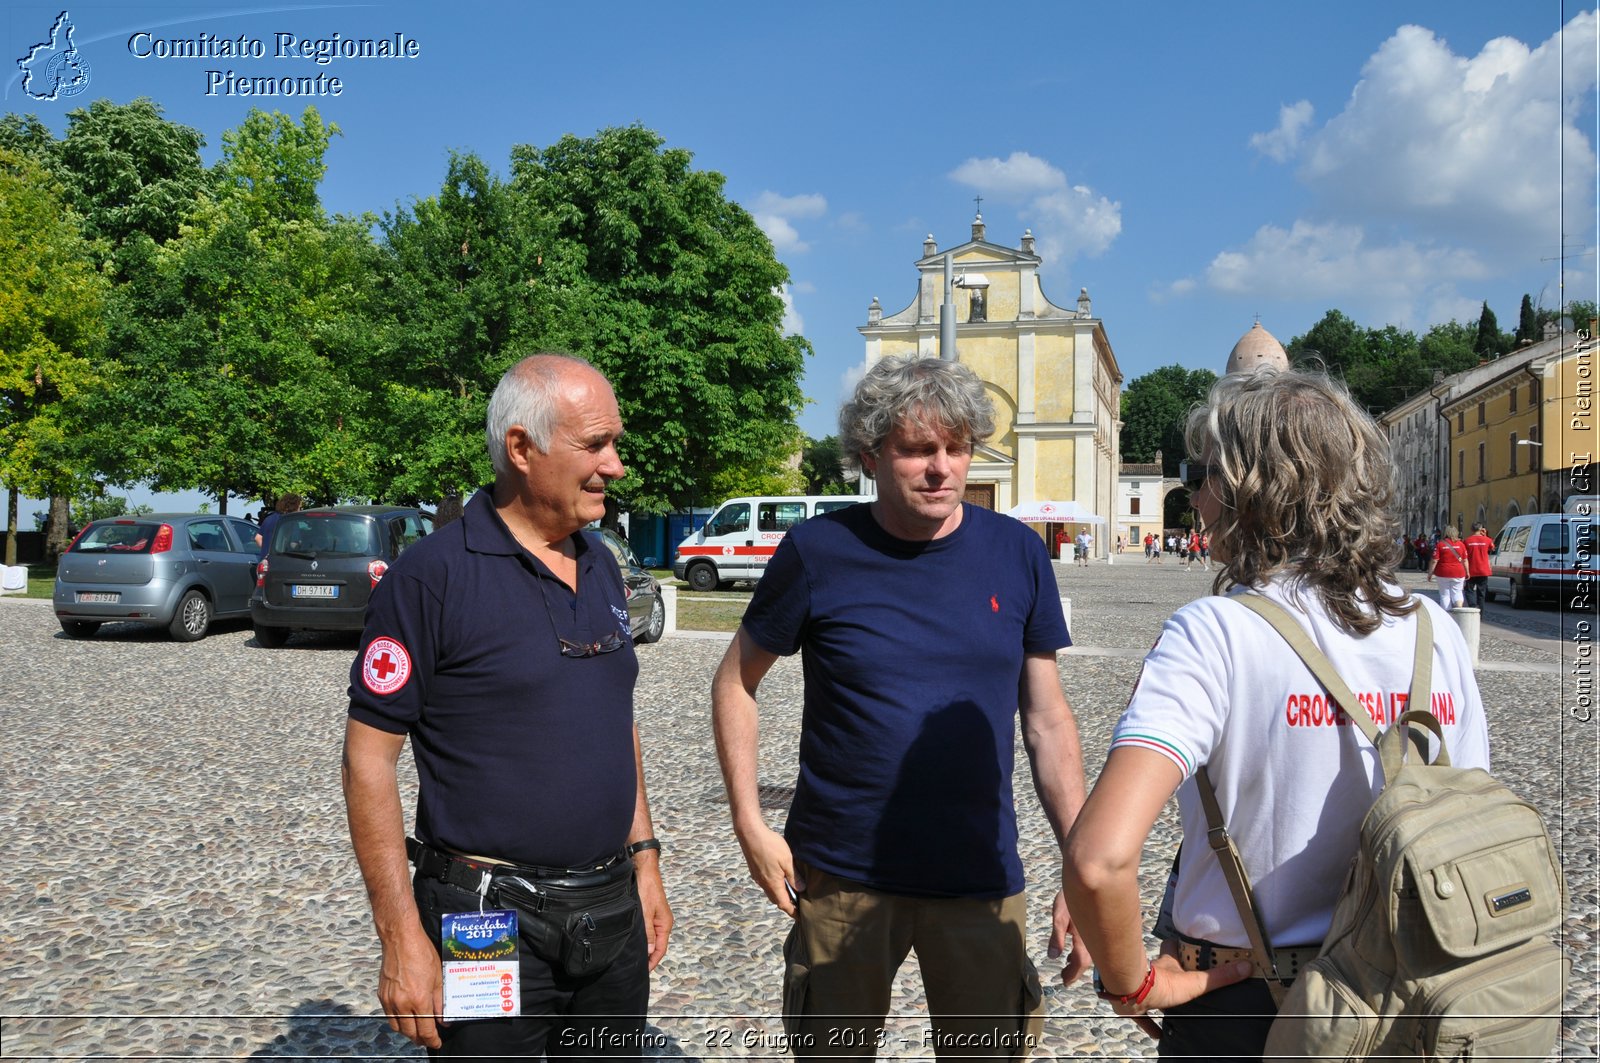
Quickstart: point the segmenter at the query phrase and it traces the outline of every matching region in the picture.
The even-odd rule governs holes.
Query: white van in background
[[[1490,602],[1501,596],[1514,608],[1523,608],[1536,599],[1560,599],[1565,608],[1593,610],[1595,604],[1596,550],[1600,545],[1600,516],[1570,512],[1566,513],[1527,514],[1511,518],[1497,536],[1491,559],[1491,572],[1484,589]]]
[[[673,574],[696,591],[723,589],[734,581],[759,579],[787,530],[809,517],[866,501],[862,496],[841,496],[755,496],[730,499],[721,504],[702,528],[685,538],[678,548],[673,565]]]

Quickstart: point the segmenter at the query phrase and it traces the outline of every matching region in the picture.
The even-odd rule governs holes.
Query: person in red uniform
[[[1489,556],[1493,551],[1493,541],[1487,536],[1484,521],[1474,522],[1472,533],[1464,542],[1467,558],[1468,578],[1465,587],[1464,597],[1466,606],[1470,608],[1481,608],[1484,603],[1486,582],[1491,570]]]
[[[1445,528],[1442,536],[1435,544],[1428,572],[1430,576],[1437,576],[1439,601],[1442,607],[1448,609],[1460,607],[1464,601],[1462,592],[1468,574],[1465,544],[1459,540],[1457,529],[1452,525]]]

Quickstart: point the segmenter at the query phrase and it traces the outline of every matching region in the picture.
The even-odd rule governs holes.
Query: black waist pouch
[[[519,911],[519,925],[537,956],[570,977],[583,977],[603,970],[616,960],[631,939],[639,918],[640,908],[631,866],[616,881],[593,886],[567,886],[555,881],[496,876],[493,885],[497,903]]]

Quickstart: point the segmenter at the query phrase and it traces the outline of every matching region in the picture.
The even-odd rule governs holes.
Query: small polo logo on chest
[[[999,613],[1000,607],[997,596],[991,595],[989,602],[992,613]]]

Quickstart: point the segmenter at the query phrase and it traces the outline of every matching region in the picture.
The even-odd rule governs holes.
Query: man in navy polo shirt
[[[606,484],[625,475],[615,445],[623,430],[612,387],[589,363],[565,355],[535,355],[509,369],[489,404],[487,435],[496,478],[467,505],[463,516],[406,550],[372,595],[360,652],[352,667],[343,774],[352,842],[367,888],[383,952],[378,995],[392,1028],[441,1056],[640,1056],[650,972],[664,955],[673,921],[662,884],[631,703],[637,670],[620,573],[607,549],[580,529],[603,515]],[[484,910],[519,909],[514,970],[520,978],[520,1006],[480,993],[518,1016],[451,1021],[450,1015],[476,1014],[468,981],[458,1011],[449,1011],[441,962],[441,931]],[[419,778],[415,841],[404,836],[396,764],[409,735]],[[567,942],[539,921],[540,898],[563,898],[598,914],[599,932],[579,914]]]
[[[1077,727],[1060,685],[1054,652],[1070,642],[1048,553],[1041,537],[1009,517],[962,502],[974,447],[994,431],[993,407],[975,373],[954,362],[889,356],[870,369],[840,413],[840,449],[879,485],[877,499],[810,519],[790,530],[774,555],[712,684],[714,727],[735,829],[752,877],[772,902],[797,920],[785,945],[784,1008],[788,1044],[799,1057],[872,1056],[887,1047],[882,1029],[895,973],[911,949],[916,950],[933,1022],[922,1045],[942,1057],[1025,1058],[1042,1020],[1039,978],[1026,952],[1024,886],[1012,789],[1014,725],[1019,709],[1037,794],[1061,844],[1085,796]],[[805,687],[798,781],[783,837],[765,825],[757,793],[757,687],[778,656],[802,653]],[[1049,952],[1058,956],[1071,932],[1070,916],[1057,893]],[[1069,981],[1086,967],[1087,953],[1074,941],[1065,972]]]

